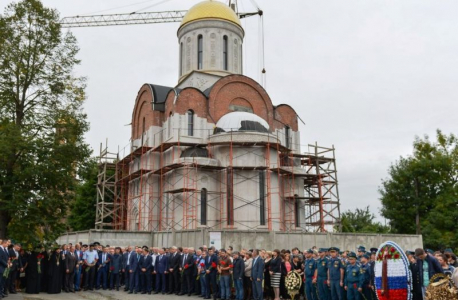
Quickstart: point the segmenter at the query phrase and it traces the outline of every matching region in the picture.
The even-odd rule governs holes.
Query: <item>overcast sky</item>
[[[446,133],[457,133],[458,91],[458,1],[386,0],[344,0],[283,0],[255,0],[264,12],[265,64],[267,72],[267,90],[274,104],[288,103],[307,124],[301,126],[301,143],[305,145],[317,141],[320,145],[336,147],[340,197],[343,211],[368,206],[377,216],[380,207],[378,188],[390,165],[402,155],[411,154],[413,138],[427,134],[434,138],[436,129],[440,128]],[[178,45],[176,34],[179,23],[162,24],[70,29],[78,39],[82,64],[77,69],[77,74],[88,77],[87,100],[85,108],[92,127],[85,137],[97,154],[99,150],[99,144],[107,138],[110,150],[115,151],[129,144],[131,115],[136,95],[143,82],[172,86],[178,83]],[[44,5],[59,9],[62,17],[98,13],[132,12],[150,6],[144,11],[187,10],[199,0],[144,1],[136,0],[43,0]],[[246,33],[244,48],[244,74],[260,82],[259,42],[260,29],[258,16],[241,21]],[[254,0],[239,0],[239,11],[256,11]],[[2,0],[0,6],[2,10],[9,0]],[[108,9],[139,3],[143,3],[113,10]]]

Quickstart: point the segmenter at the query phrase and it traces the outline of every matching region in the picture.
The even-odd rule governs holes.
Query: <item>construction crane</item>
[[[149,12],[137,12],[113,14],[91,15],[65,17],[59,22],[63,28],[88,27],[112,26],[121,25],[150,24],[164,23],[181,22],[187,11],[185,10],[177,10],[175,11]],[[236,13],[240,19],[252,16],[259,15],[260,17],[260,35],[261,39],[260,54],[259,56],[261,61],[261,85],[266,87],[266,73],[264,65],[264,35],[263,12],[259,7],[254,0],[251,0],[258,10],[253,12],[240,13],[236,11]],[[235,11],[236,6],[237,5],[230,0],[229,5]]]
[[[93,27],[104,26],[123,25],[146,24],[181,22],[187,11],[185,10],[180,10],[176,11],[148,12],[134,13],[136,12],[129,13],[115,14],[95,15],[64,17],[60,23],[63,28],[82,27]],[[243,13],[238,13],[239,18],[243,18],[256,15],[263,16],[263,10],[258,10],[257,12]]]

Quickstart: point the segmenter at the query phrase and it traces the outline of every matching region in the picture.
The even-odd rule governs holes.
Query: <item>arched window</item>
[[[171,126],[172,128],[172,112],[170,112],[169,117],[167,121],[167,127],[168,133],[168,137],[171,137],[172,130]]]
[[[260,211],[260,225],[266,225],[266,217],[265,212],[266,208],[265,195],[265,175],[264,170],[260,170],[259,173],[259,191]]]
[[[200,35],[198,37],[198,70],[202,69],[203,67],[203,37],[204,36]]]
[[[285,128],[285,147],[289,149],[290,147],[290,128],[291,127],[287,126]]]
[[[193,136],[194,126],[194,112],[192,110],[188,110],[187,112],[188,128],[188,136]]]
[[[207,225],[207,189],[203,188],[201,191],[201,225]]]
[[[145,117],[143,118],[142,127],[142,131],[141,146],[145,145],[144,144],[144,136],[146,135],[145,128],[146,130],[145,125]]]
[[[179,70],[181,76],[183,73],[183,43],[181,43],[180,46],[180,53]]]
[[[224,70],[228,70],[228,37],[225,35],[223,38],[223,68]]]
[[[295,221],[295,227],[300,227],[300,199],[297,199],[298,195],[296,193],[294,199],[294,203]]]

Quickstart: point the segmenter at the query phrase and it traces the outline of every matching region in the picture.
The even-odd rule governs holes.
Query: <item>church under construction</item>
[[[287,104],[273,104],[285,99],[271,99],[266,91],[258,82],[242,74],[242,52],[244,32],[238,16],[231,7],[217,1],[204,1],[191,8],[183,18],[178,30],[179,74],[178,83],[169,87],[153,84],[145,84],[141,87],[133,104],[131,144],[129,148],[113,154],[102,148],[100,156],[96,229],[158,232],[195,230],[204,229],[212,231],[337,232],[340,228],[340,211],[335,154],[333,147],[327,148],[316,145],[301,145],[298,117],[293,107]]]

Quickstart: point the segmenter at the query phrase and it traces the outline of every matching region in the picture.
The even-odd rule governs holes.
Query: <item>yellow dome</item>
[[[183,18],[180,27],[188,23],[196,20],[207,19],[220,19],[228,21],[233,23],[241,27],[241,23],[238,17],[234,11],[228,6],[218,1],[208,0],[197,4],[190,8]]]

